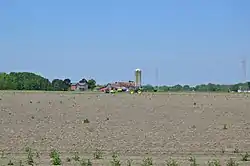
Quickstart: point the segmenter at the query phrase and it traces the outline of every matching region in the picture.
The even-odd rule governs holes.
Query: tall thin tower
[[[158,92],[159,90],[159,69],[157,67],[155,70],[155,78],[157,89]]]
[[[243,80],[244,78],[243,82],[247,82],[247,61],[245,57],[244,57],[241,62],[243,73]]]

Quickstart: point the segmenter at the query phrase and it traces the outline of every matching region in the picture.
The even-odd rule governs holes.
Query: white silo
[[[137,87],[141,87],[142,76],[142,72],[141,69],[136,69],[135,72],[135,86]]]

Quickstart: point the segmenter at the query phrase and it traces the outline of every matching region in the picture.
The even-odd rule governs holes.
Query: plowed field
[[[90,93],[82,94],[51,92],[0,92],[0,148],[2,151],[0,163],[5,166],[10,160],[17,165],[21,159],[26,166],[27,156],[27,147],[31,148],[34,153],[33,157],[36,164],[41,165],[50,165],[50,158],[49,153],[52,149],[56,149],[60,154],[63,165],[80,165],[78,161],[68,160],[74,156],[73,152],[78,152],[80,158],[91,159],[93,165],[110,165],[111,156],[113,152],[117,152],[123,165],[126,165],[126,160],[132,159],[132,165],[141,165],[143,158],[152,157],[154,165],[164,165],[165,161],[171,157],[177,161],[182,165],[189,165],[189,160],[190,156],[195,156],[197,161],[201,165],[206,165],[207,161],[211,159],[220,159],[223,164],[232,157],[242,165],[250,165],[250,162],[240,161],[243,157],[240,155],[250,150],[250,101],[248,96],[243,94],[187,93],[163,93],[135,95],[123,94],[100,94]],[[101,159],[95,159],[92,154],[101,151]]]

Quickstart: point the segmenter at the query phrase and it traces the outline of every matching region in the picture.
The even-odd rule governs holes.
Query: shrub
[[[141,166],[152,166],[153,165],[153,161],[152,158],[148,157],[146,158],[144,158],[142,162]]]
[[[102,154],[101,150],[97,149],[96,150],[94,153],[94,159],[101,159],[103,154]]]
[[[121,166],[121,163],[118,157],[118,154],[117,153],[113,153],[111,162],[111,166]]]
[[[177,163],[178,162],[172,159],[171,159],[167,161],[166,165],[169,166],[179,166],[179,164]]]
[[[79,153],[77,152],[75,152],[73,158],[73,160],[78,161],[80,161]]]
[[[52,165],[61,165],[62,164],[59,153],[58,151],[54,149],[54,150],[51,151],[50,156],[52,163]]]
[[[249,161],[249,159],[250,155],[246,152],[243,156],[242,154],[242,161]]]
[[[190,157],[189,162],[190,160],[190,166],[198,166],[199,164],[197,162],[195,157]]]
[[[230,158],[226,165],[227,166],[239,166],[239,163],[238,163],[231,158]]]
[[[221,166],[221,163],[217,160],[211,160],[213,161],[208,161],[208,166]]]

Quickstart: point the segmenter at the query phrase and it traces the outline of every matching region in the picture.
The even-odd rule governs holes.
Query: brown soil
[[[208,160],[216,158],[224,162],[231,157],[239,161],[242,158],[240,154],[250,150],[250,101],[248,95],[238,94],[213,94],[198,93],[174,94],[166,93],[134,95],[124,94],[99,94],[89,93],[83,94],[44,92],[0,92],[0,149],[4,152],[0,160],[3,163],[9,161],[10,159],[16,163],[22,159],[25,165],[26,155],[25,148],[28,147],[32,148],[34,152],[40,152],[40,158],[34,157],[36,162],[40,165],[49,165],[49,152],[54,148],[61,152],[63,165],[74,165],[74,162],[66,162],[66,157],[73,157],[72,152],[76,151],[80,153],[80,157],[90,158],[95,165],[109,165],[112,152],[118,152],[123,164],[126,165],[125,160],[132,158],[134,165],[139,165],[144,157],[152,157],[156,165],[163,165],[164,162],[171,157],[184,165],[188,165],[190,156],[195,156],[200,165],[204,165]],[[93,159],[93,153],[97,150],[102,150],[104,158],[99,160]],[[250,162],[239,162],[243,165],[250,165]],[[85,123],[87,118],[90,123]],[[234,150],[240,150],[236,154]]]

